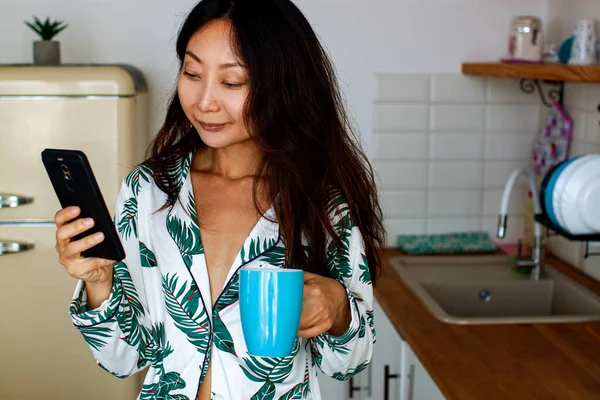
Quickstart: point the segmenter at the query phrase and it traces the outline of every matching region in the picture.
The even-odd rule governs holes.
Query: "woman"
[[[321,399],[316,377],[317,369],[341,381],[363,370],[370,361],[375,335],[372,307],[372,287],[379,263],[377,248],[383,244],[382,217],[371,167],[360,148],[354,142],[335,82],[334,70],[305,17],[290,0],[203,0],[189,13],[177,39],[177,54],[181,62],[177,89],[170,103],[164,124],[152,143],[147,160],[125,177],[117,202],[116,225],[128,257],[121,262],[81,257],[79,253],[104,239],[91,236],[73,242],[71,238],[88,229],[94,222],[76,218],[80,210],[67,208],[56,213],[58,253],[69,274],[79,280],[70,310],[72,319],[85,338],[100,366],[118,377],[126,377],[150,365],[140,399]],[[248,354],[241,329],[238,297],[239,269],[244,265],[302,268],[305,272],[304,300],[297,344],[292,355],[285,358],[254,357]]]

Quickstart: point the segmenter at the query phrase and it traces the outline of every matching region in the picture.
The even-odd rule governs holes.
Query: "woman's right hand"
[[[100,233],[89,235],[73,242],[73,237],[90,229],[95,224],[91,218],[84,218],[75,219],[80,213],[80,209],[76,207],[68,207],[57,212],[54,219],[57,227],[56,236],[56,250],[59,255],[59,262],[65,267],[68,274],[74,278],[85,281],[88,294],[88,309],[93,309],[109,297],[113,282],[112,278],[114,261],[100,258],[88,257],[82,257],[81,253],[104,240],[104,235]]]

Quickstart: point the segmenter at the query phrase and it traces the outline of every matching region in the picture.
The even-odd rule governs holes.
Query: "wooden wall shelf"
[[[519,78],[545,81],[564,82],[577,82],[600,83],[600,65],[590,66],[572,66],[560,64],[529,64],[507,63],[490,63],[462,63],[462,73],[465,75],[472,75]]]

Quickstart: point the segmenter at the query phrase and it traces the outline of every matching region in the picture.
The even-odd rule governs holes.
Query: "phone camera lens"
[[[61,164],[61,168],[63,172],[68,173],[69,171],[68,166],[67,168],[66,164]]]
[[[71,181],[72,179],[71,174],[68,172],[66,172],[65,171],[64,176],[67,181]]]

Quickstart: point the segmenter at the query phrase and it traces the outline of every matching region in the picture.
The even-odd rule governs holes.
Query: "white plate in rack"
[[[600,232],[600,155],[593,155],[585,158],[586,162],[580,163],[573,168],[568,176],[563,188],[559,203],[557,209],[565,229],[572,234],[590,234]]]

